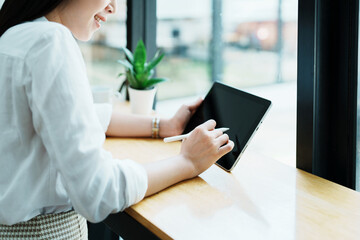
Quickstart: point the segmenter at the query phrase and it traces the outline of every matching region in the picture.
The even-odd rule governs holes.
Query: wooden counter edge
[[[125,210],[125,212],[128,214],[141,224],[150,231],[154,234],[161,239],[168,240],[174,239],[172,238],[160,229],[143,217],[131,207],[130,207]]]

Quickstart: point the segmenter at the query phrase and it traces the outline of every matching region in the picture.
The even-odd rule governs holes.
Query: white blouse
[[[63,25],[48,21],[43,17],[34,21],[18,25],[8,30],[0,39],[0,224],[10,225],[30,219],[40,214],[57,213],[73,209],[94,223],[103,220],[108,214],[118,212],[139,201],[143,198],[147,189],[147,174],[142,166],[130,160],[121,160],[113,159],[110,153],[101,148],[106,137],[94,109],[90,87],[88,81],[82,56],[77,44],[70,31]]]

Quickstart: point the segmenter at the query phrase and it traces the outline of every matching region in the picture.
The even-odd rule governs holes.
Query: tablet
[[[217,123],[215,128],[226,127],[230,128],[230,130],[226,132],[234,143],[235,144],[233,150],[218,160],[216,164],[227,171],[231,171],[235,166],[248,145],[250,140],[259,127],[263,120],[271,105],[271,101],[248,93],[221,83],[215,82],[202,103],[189,121],[183,133],[187,133],[191,131],[197,126],[210,119],[214,119]]]

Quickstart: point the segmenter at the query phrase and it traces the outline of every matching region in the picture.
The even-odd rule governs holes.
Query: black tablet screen
[[[261,121],[271,104],[271,102],[267,100],[228,86],[220,83],[216,82],[212,87],[202,103],[190,120],[183,133],[187,133],[191,131],[197,126],[210,119],[214,119],[217,123],[216,128],[227,127],[231,129],[227,133],[229,137],[235,144],[233,150],[218,160],[218,164],[227,170],[231,170],[236,162],[239,156],[243,151],[251,137],[256,130]]]

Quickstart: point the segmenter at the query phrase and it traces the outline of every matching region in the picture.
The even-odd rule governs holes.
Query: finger
[[[218,152],[220,156],[222,156],[228,153],[232,150],[234,146],[234,142],[230,140],[229,140],[227,144],[220,147]]]
[[[223,145],[224,145],[225,143],[226,145],[229,140],[229,136],[226,134],[222,134],[222,135],[215,139],[217,146],[219,146],[219,148]]]
[[[199,98],[194,102],[189,105],[188,104],[188,109],[192,112],[194,112],[200,105],[203,101],[203,100],[201,97]]]
[[[215,129],[216,124],[215,120],[211,119],[207,121],[199,126],[199,127],[204,129],[210,131]]]
[[[211,133],[214,137],[215,139],[222,135],[223,135],[223,131],[219,129],[213,129],[215,130],[211,131]]]

